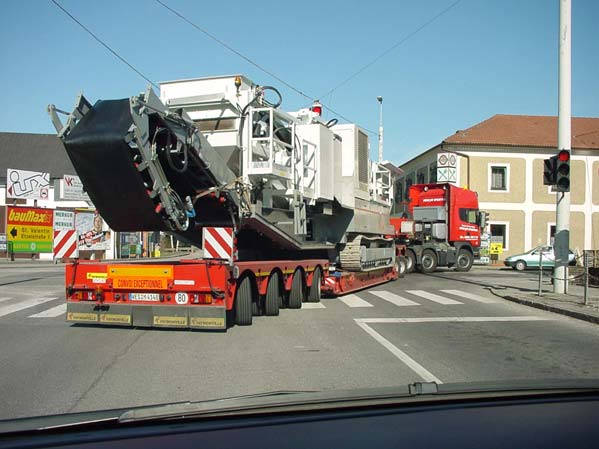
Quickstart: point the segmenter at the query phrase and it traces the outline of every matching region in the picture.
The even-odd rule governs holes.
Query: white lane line
[[[389,323],[423,323],[446,322],[512,322],[535,321],[543,321],[556,320],[552,317],[532,316],[496,316],[491,317],[435,317],[413,318],[369,318],[355,319],[355,321],[369,324],[376,323],[384,324]]]
[[[0,297],[0,302],[8,301],[9,300],[13,298],[9,297],[2,297],[1,299]]]
[[[65,304],[61,304],[36,314],[30,315],[29,318],[43,318],[56,317],[62,315],[66,313],[67,307],[66,302]]]
[[[302,303],[302,309],[322,309],[326,308],[325,305],[319,302],[320,303],[311,303],[305,302],[307,303]]]
[[[13,313],[45,303],[51,301],[58,299],[57,297],[45,297],[40,298],[34,298],[19,302],[19,303],[6,306],[0,307],[0,317]]]
[[[462,290],[441,290],[441,292],[451,294],[456,296],[465,298],[469,299],[483,303],[495,303],[498,302],[494,299],[484,297],[470,293],[461,291]]]
[[[349,294],[349,295],[337,298],[351,308],[364,307],[373,307],[373,305],[353,294]]]
[[[421,290],[406,290],[407,293],[414,295],[442,304],[446,305],[450,305],[463,304],[463,303],[455,300],[431,293]]]
[[[420,376],[424,380],[429,382],[433,381],[439,384],[443,383],[441,380],[388,340],[368,325],[371,324],[402,323],[422,323],[445,322],[503,322],[510,321],[514,322],[533,321],[545,321],[552,320],[555,318],[536,316],[505,316],[503,317],[440,317],[418,318],[376,318],[354,319],[357,325],[360,327],[407,366]]]
[[[417,362],[404,352],[402,351],[381,335],[361,320],[355,319],[356,323],[365,331],[370,335],[378,342],[387,349],[402,362],[415,372],[423,379],[428,382],[435,382],[441,385],[442,381]]]
[[[420,305],[420,304],[387,291],[368,291],[372,294],[392,303],[397,306],[416,306]]]

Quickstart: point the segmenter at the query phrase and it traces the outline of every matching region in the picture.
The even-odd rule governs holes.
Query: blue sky
[[[451,10],[322,101],[360,126],[376,131],[378,127],[377,95],[384,96],[385,157],[398,164],[437,144],[446,137],[498,113],[549,115],[557,114],[558,0],[463,0]],[[454,0],[406,1],[341,1],[263,2],[163,0],[169,5],[312,98],[322,95],[454,2]],[[44,109],[49,102],[70,111],[78,92],[83,91],[90,100],[127,97],[142,91],[148,83],[108,52],[48,0],[4,0],[0,17],[0,82],[3,87],[0,131],[50,133],[54,131]],[[242,73],[258,83],[277,86],[284,95],[283,110],[294,110],[306,105],[307,100],[206,37],[152,0],[120,1],[109,0],[95,1],[59,0],[63,6],[153,81]],[[592,0],[572,0],[573,34],[572,113],[576,116],[599,116],[599,2]],[[376,136],[371,136],[371,157],[376,156]]]

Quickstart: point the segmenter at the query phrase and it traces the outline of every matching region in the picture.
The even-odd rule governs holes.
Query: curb
[[[589,322],[595,324],[599,324],[599,316],[594,316],[586,314],[581,312],[565,309],[547,304],[539,303],[525,299],[517,297],[511,296],[506,296],[496,295],[502,298],[516,303],[551,312],[571,317],[577,319]]]

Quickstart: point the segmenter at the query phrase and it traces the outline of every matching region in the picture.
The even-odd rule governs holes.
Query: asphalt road
[[[281,390],[329,390],[401,385],[418,381],[457,382],[541,378],[599,377],[599,326],[508,302],[491,294],[487,287],[515,286],[527,290],[535,289],[535,274],[477,268],[468,273],[442,272],[427,276],[418,274],[340,299],[323,299],[320,304],[308,304],[302,310],[282,310],[279,317],[255,317],[252,327],[233,327],[225,333],[211,332],[90,327],[65,323],[62,267],[39,264],[19,265],[1,264],[0,273],[0,419],[173,402],[202,400]]]

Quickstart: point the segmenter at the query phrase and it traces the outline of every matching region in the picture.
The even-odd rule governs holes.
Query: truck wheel
[[[244,278],[240,280],[236,291],[234,307],[235,313],[235,324],[243,326],[252,324],[252,318],[253,314],[252,312],[253,304],[251,279],[246,275]]]
[[[459,249],[456,266],[456,271],[461,272],[466,272],[470,270],[473,264],[474,259],[472,253],[466,249]]]
[[[273,273],[270,278],[267,287],[267,291],[265,296],[264,309],[265,315],[270,316],[279,316],[279,307],[281,295],[280,281],[278,273]]]
[[[409,250],[408,250],[405,257],[406,259],[406,273],[411,273],[415,270],[416,264],[416,257],[413,251]]]
[[[396,261],[396,266],[398,273],[398,277],[402,279],[405,275],[407,271],[407,262],[406,258],[402,256],[398,256],[397,260]]]
[[[434,251],[430,250],[431,249],[427,249],[423,251],[421,259],[420,270],[421,272],[426,274],[431,273],[435,271],[437,267],[437,257]]]
[[[301,272],[298,268],[295,272],[293,276],[291,290],[289,294],[288,305],[289,309],[300,309],[305,296],[304,285]]]
[[[320,268],[316,268],[313,275],[312,284],[308,289],[307,298],[307,302],[316,303],[320,302],[321,290],[321,284],[322,276]]]

